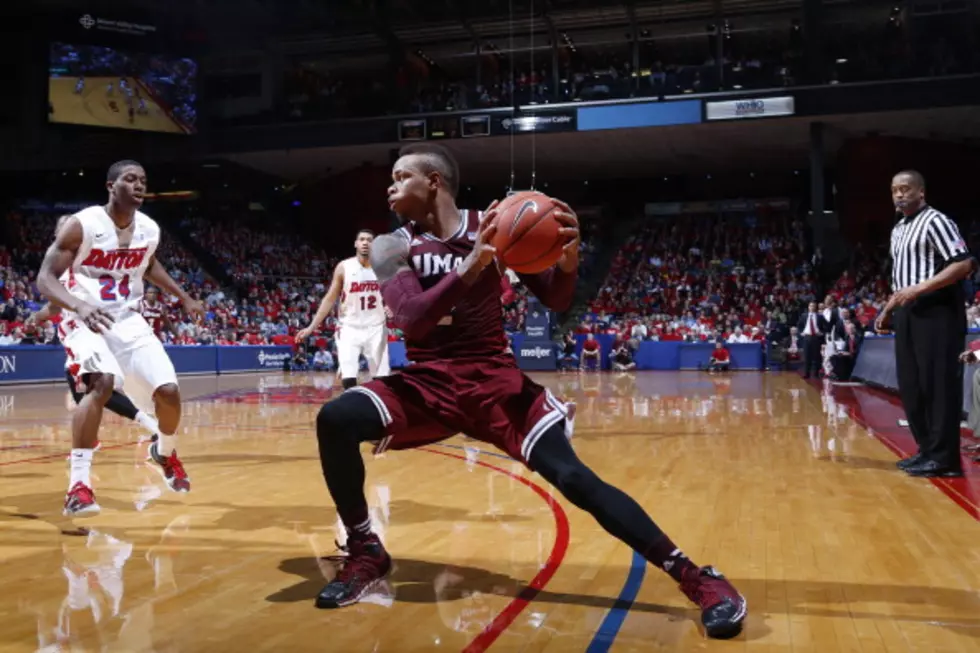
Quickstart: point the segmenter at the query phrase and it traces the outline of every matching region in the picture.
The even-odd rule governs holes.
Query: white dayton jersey
[[[162,385],[178,383],[173,365],[151,327],[138,311],[144,288],[143,278],[160,241],[160,227],[144,213],[136,212],[131,227],[119,230],[102,206],[94,206],[75,214],[81,225],[83,236],[81,245],[63,280],[69,292],[87,303],[96,305],[115,318],[111,328],[100,332],[93,331],[73,312],[65,311],[61,325],[62,339],[68,358],[68,370],[78,379],[89,373],[112,374],[118,387],[125,380],[128,394],[140,408],[152,414],[152,393]]]
[[[363,266],[355,256],[341,262],[344,278],[344,282],[339,311],[339,333],[337,339],[338,362],[342,378],[358,378],[360,355],[366,357],[371,377],[386,376],[390,373],[387,339],[386,317],[379,283],[372,268]]]
[[[344,276],[344,284],[340,300],[339,319],[341,328],[364,328],[385,325],[386,320],[380,286],[372,267],[364,267],[355,256],[341,262]]]
[[[93,206],[75,214],[81,225],[83,233],[82,243],[68,271],[67,287],[70,293],[83,300],[94,303],[116,318],[135,309],[143,296],[143,277],[160,241],[160,229],[156,222],[141,212],[136,212],[131,226],[123,231],[119,229],[102,206]]]

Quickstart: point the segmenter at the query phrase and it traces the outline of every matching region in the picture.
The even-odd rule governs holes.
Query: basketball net
[[[516,180],[515,143],[516,131],[512,122],[509,135],[510,141],[510,178],[506,193],[508,197],[517,193],[536,190],[536,128],[531,128],[531,182],[528,189],[515,189]],[[508,25],[510,68],[510,79],[512,120],[517,118],[520,108],[517,98],[516,73],[515,69],[514,22],[514,11],[513,0],[508,0]],[[530,79],[534,77],[535,70],[534,63],[534,37],[535,31],[534,0],[530,0],[529,19],[529,27]],[[536,89],[532,83],[529,88],[533,99]],[[533,116],[533,109],[528,113]]]

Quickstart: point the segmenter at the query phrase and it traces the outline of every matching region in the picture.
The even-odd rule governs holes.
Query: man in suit
[[[821,365],[821,347],[828,329],[828,324],[823,315],[818,312],[816,302],[811,301],[808,305],[808,311],[802,316],[797,328],[803,337],[804,347],[804,373],[803,378],[808,379],[812,373],[817,376]]]

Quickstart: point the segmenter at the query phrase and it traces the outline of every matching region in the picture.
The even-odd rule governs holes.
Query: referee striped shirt
[[[910,216],[903,216],[892,229],[890,250],[892,262],[892,290],[897,291],[921,283],[937,274],[948,264],[969,258],[970,254],[955,222],[942,213],[925,204],[918,213]]]

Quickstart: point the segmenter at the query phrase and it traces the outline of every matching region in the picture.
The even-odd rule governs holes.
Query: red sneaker
[[[728,639],[736,636],[742,631],[742,624],[747,612],[747,602],[724,576],[710,565],[699,569],[692,568],[685,573],[680,584],[681,591],[702,610],[702,622],[709,637],[720,639]]]
[[[101,510],[95,499],[94,491],[91,488],[80,482],[76,482],[69,491],[66,496],[63,513],[64,516],[85,516],[98,514]]]
[[[170,489],[176,492],[189,492],[190,488],[190,481],[177,454],[176,450],[173,450],[169,456],[165,458],[160,456],[158,449],[158,441],[153,441],[148,449],[149,453],[148,458],[161,474]]]
[[[346,548],[348,554],[344,560],[343,566],[336,578],[324,587],[317,596],[315,604],[317,608],[328,609],[344,607],[358,602],[376,586],[384,581],[391,568],[391,558],[376,535],[372,534],[366,538],[349,538]]]

